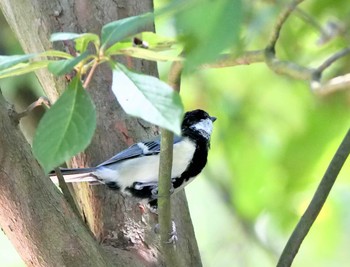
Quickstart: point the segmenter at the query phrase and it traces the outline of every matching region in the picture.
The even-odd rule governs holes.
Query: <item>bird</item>
[[[137,198],[148,203],[150,209],[157,210],[158,184],[160,149],[160,135],[153,140],[136,143],[95,167],[81,168],[61,168],[60,170],[64,178],[67,183],[82,182],[89,182],[92,184],[104,184],[111,189],[119,191],[124,194]],[[194,179],[203,169],[207,162],[208,153],[210,146],[210,140],[213,128],[213,123],[216,119],[203,110],[197,109],[185,113],[181,126],[181,136],[174,136],[173,149],[173,159],[171,175],[171,193],[175,193],[179,191]],[[55,172],[51,172],[50,177],[52,181],[57,182],[57,177]]]

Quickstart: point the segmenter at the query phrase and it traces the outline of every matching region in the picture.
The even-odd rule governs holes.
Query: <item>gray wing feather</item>
[[[157,137],[156,139],[142,143],[147,149],[147,150],[144,149],[137,143],[122,151],[106,161],[102,163],[97,166],[98,167],[104,166],[116,163],[124,160],[133,158],[137,157],[153,155],[160,153],[160,137]],[[183,138],[179,136],[175,136],[174,139],[174,144],[180,142]]]

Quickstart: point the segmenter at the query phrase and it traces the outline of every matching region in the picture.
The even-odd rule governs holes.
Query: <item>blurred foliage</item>
[[[350,96],[347,90],[319,98],[311,92],[307,83],[276,75],[263,63],[222,69],[201,70],[183,78],[181,92],[186,109],[202,108],[218,118],[215,124],[208,166],[204,174],[191,184],[187,190],[192,216],[204,266],[274,266],[287,239],[309,202],[321,178],[350,124],[348,113]],[[306,66],[316,67],[332,54],[349,45],[350,8],[346,1],[305,1],[283,27],[277,49],[277,56]],[[349,179],[350,164],[346,163],[321,213],[301,247],[293,266],[347,266],[350,259],[347,247],[350,242],[350,212],[348,206],[350,202]],[[261,0],[244,1],[240,42],[232,45],[238,55],[243,50],[262,49],[266,45],[277,17],[287,1]],[[350,72],[349,56],[333,64],[327,71],[325,79]],[[171,21],[161,18],[156,23],[158,33],[166,35],[174,32]],[[159,68],[165,81],[169,64],[162,63]],[[156,0],[156,9],[167,1]],[[0,36],[6,31],[6,27],[1,27]]]
[[[255,65],[198,71],[195,75],[185,76],[182,82],[181,93],[186,109],[203,108],[219,119],[215,122],[208,167],[204,175],[192,183],[187,189],[190,206],[204,266],[274,266],[291,232],[310,201],[321,178],[349,126],[350,119],[348,115],[350,94],[346,91],[323,97],[315,96],[310,90],[307,82],[294,80],[274,74],[263,62]],[[279,58],[310,67],[316,67],[332,54],[349,45],[349,8],[346,2],[306,1],[287,21],[282,30],[277,46],[277,54]],[[347,208],[350,199],[348,171],[350,167],[347,162],[324,208],[299,251],[293,266],[347,266],[350,258],[346,248],[350,241],[349,212]],[[277,17],[288,1],[263,1],[252,0],[245,1],[241,39],[236,48],[237,54],[247,50],[263,49],[267,43]],[[349,56],[333,64],[326,72],[324,79],[349,73]],[[157,30],[163,34],[170,30],[159,21]]]

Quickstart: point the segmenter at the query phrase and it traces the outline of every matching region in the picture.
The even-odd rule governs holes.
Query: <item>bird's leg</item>
[[[171,227],[172,229],[170,233],[169,234],[170,237],[168,241],[165,243],[170,244],[176,245],[176,243],[178,240],[176,226],[176,224],[174,220],[172,220],[171,223],[172,224]],[[157,223],[154,228],[155,233],[159,234],[160,232],[160,227],[159,223]]]

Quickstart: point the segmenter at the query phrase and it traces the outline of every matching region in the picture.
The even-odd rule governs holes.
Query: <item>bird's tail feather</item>
[[[96,170],[94,169],[96,168],[71,168],[73,169],[67,168],[60,168],[62,174],[64,178],[66,183],[85,182],[98,182],[98,179],[91,173]],[[58,179],[55,172],[54,171],[50,173],[50,178],[54,183],[58,183]]]

